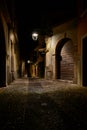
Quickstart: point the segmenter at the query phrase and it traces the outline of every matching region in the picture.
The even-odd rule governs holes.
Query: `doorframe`
[[[83,39],[87,37],[87,33],[81,37],[81,81],[80,82],[82,87],[83,85]]]

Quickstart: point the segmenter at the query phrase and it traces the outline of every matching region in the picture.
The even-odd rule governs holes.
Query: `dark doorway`
[[[41,78],[44,78],[45,66],[45,65],[44,61],[40,62],[39,61],[38,68],[38,74],[40,75],[37,75]]]
[[[5,42],[4,34],[3,27],[1,22],[1,18],[0,20],[0,87],[5,87],[6,85],[6,55]]]
[[[82,85],[84,86],[87,86],[87,57],[86,59],[87,53],[87,38],[86,36],[83,40],[82,45],[82,50],[83,48],[82,53],[82,78],[83,76],[82,83],[83,81]]]
[[[74,77],[74,53],[72,40],[68,38],[63,38],[65,39],[61,39],[58,43],[56,49],[56,78],[59,79],[65,80],[69,80],[73,81]]]

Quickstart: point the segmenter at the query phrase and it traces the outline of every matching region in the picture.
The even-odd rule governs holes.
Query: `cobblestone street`
[[[30,79],[24,78],[22,79],[18,79],[6,87],[0,88],[0,130],[69,130],[87,130],[87,88],[85,87],[81,87],[74,84],[71,84],[71,82],[65,82],[54,80],[56,81],[42,79],[28,78]]]

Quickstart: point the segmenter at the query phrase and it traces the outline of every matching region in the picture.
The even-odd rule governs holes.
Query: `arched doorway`
[[[65,39],[61,39],[58,43],[56,49],[56,77],[57,79],[68,80],[73,80],[74,78],[74,54],[72,53],[74,53],[72,40],[68,38],[63,38]]]
[[[6,85],[6,53],[5,40],[3,27],[2,22],[0,17],[0,87],[5,87]]]

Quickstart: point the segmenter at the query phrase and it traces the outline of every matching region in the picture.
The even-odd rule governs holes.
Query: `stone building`
[[[10,1],[10,5],[6,0],[0,0],[0,87],[4,87],[6,86],[15,79],[19,77],[19,67],[20,61],[19,52],[17,30],[16,22],[15,20],[14,5],[13,1],[14,0]]]
[[[53,28],[53,35],[54,36],[45,38],[46,44],[46,51],[47,49],[46,58],[45,75],[46,78],[53,79],[58,79],[64,81],[68,81],[68,80],[74,83],[78,84],[82,86],[87,86],[87,62],[86,58],[87,52],[87,9],[86,0],[79,0],[77,6],[78,4],[77,11],[77,17],[69,21],[59,25]]]
[[[45,76],[46,78],[53,79],[70,80],[71,81],[74,83],[78,82],[77,81],[77,43],[78,45],[77,38],[77,24],[76,19],[72,19],[74,20],[71,20],[67,22],[53,28],[53,36],[49,37],[48,37],[45,39],[46,43],[46,51],[47,49],[46,57],[46,61]]]

